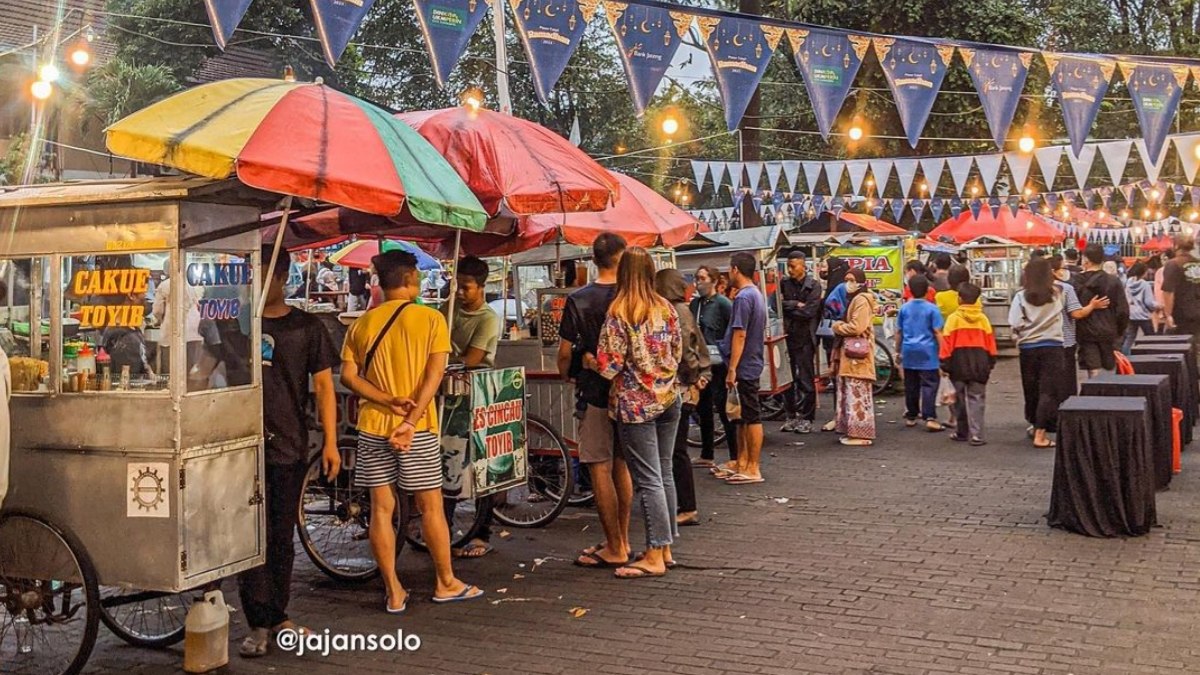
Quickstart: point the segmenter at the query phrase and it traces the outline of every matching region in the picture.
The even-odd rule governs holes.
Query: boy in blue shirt
[[[929,279],[916,275],[909,279],[909,289],[913,298],[904,304],[899,311],[896,349],[904,374],[906,410],[905,418],[907,427],[915,427],[918,417],[925,419],[927,431],[941,432],[945,428],[937,419],[937,394],[939,383],[939,354],[942,338],[943,319],[940,311],[936,305],[924,299],[929,289]]]

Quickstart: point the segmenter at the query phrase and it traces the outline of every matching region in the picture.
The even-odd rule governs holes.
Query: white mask
[[[859,282],[855,281],[846,281],[845,284],[847,293],[852,294],[857,293],[860,287]]]

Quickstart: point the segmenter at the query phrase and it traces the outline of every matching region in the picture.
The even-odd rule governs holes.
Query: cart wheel
[[[322,459],[319,453],[312,459],[305,477],[299,510],[298,529],[302,546],[310,559],[317,568],[336,581],[351,583],[362,583],[378,576],[378,567],[372,552],[368,535],[371,509],[369,490],[354,487],[353,455],[356,448],[353,444],[345,443],[339,446],[343,461],[342,469],[332,483],[323,475]],[[400,494],[397,499],[396,528],[400,533],[399,523],[407,521],[407,500]],[[404,538],[396,536],[397,556],[404,544]]]
[[[783,417],[786,409],[782,393],[777,395],[761,396],[762,410],[762,419],[769,421],[774,421]]]
[[[566,444],[556,430],[543,420],[530,416],[527,420],[527,438],[528,470],[526,484],[514,488],[494,497],[492,512],[498,522],[514,527],[540,528],[553,521],[567,505],[574,490],[574,466]]]
[[[694,448],[702,448],[703,446],[699,425],[699,412],[697,411],[692,413],[688,435],[688,446]],[[724,443],[726,436],[724,426],[720,421],[719,416],[714,415],[714,446]]]
[[[874,395],[881,395],[892,385],[897,375],[895,360],[891,350],[883,340],[876,338],[874,354],[876,373],[876,379],[873,389]]]
[[[73,675],[81,671],[90,656],[97,637],[100,609],[98,584],[94,567],[80,543],[71,533],[52,524],[44,518],[25,511],[12,510],[0,513],[0,665],[5,673],[38,675],[53,674]]]
[[[169,593],[105,586],[100,589],[101,620],[108,629],[125,642],[133,646],[149,648],[164,648],[178,643],[184,636],[186,615],[194,599],[191,591],[180,593]]]
[[[450,525],[451,537],[450,548],[460,548],[469,542],[483,525],[488,513],[490,497],[476,499],[462,499],[454,500],[455,506]],[[405,538],[413,548],[422,551],[428,551],[423,537],[421,512],[412,495],[404,495],[400,498],[409,505],[403,529]],[[450,501],[448,497],[443,499]]]

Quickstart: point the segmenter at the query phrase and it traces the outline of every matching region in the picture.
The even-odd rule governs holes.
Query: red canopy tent
[[[833,212],[827,211],[800,226],[799,232],[806,233],[835,232],[863,232],[879,234],[907,234],[907,230],[865,214],[859,214],[843,211],[835,216]]]
[[[959,215],[943,222],[928,234],[928,238],[936,240],[947,237],[959,244],[982,236],[1002,237],[1026,245],[1040,245],[1057,244],[1065,239],[1065,234],[1039,216],[1030,212],[1026,209],[1020,209],[1015,216],[1009,208],[1002,207],[997,217],[993,217],[990,207],[982,209],[976,219],[970,211],[964,211]]]
[[[1172,237],[1167,235],[1160,235],[1150,239],[1140,245],[1141,250],[1147,252],[1166,252],[1172,250],[1175,245]]]

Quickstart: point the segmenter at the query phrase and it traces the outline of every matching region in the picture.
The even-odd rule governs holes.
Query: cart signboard
[[[525,412],[525,376],[523,368],[507,368],[472,372],[472,420],[469,438],[475,493],[482,496],[506,490],[524,484],[527,472],[527,458]]]
[[[831,249],[826,255],[838,257],[846,261],[852,269],[863,269],[868,287],[875,292],[878,300],[876,323],[882,323],[883,317],[894,313],[898,310],[904,287],[903,268],[903,248],[892,244],[891,246],[848,246]]]
[[[538,290],[538,333],[543,345],[549,347],[556,347],[559,343],[559,330],[564,315],[567,299],[573,289],[550,288]]]

